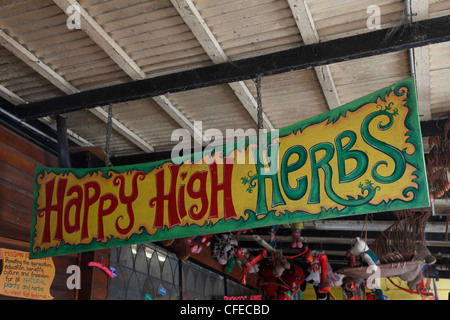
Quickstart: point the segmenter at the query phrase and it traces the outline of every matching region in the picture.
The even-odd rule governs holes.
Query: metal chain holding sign
[[[112,127],[112,118],[113,106],[111,103],[108,110],[108,123],[106,141],[106,148],[105,146],[106,154],[106,158],[105,163],[108,167],[112,165],[110,161],[110,147],[111,143]]]
[[[258,76],[255,81],[256,82],[257,96],[257,112],[258,128],[259,130],[263,129],[263,115],[262,106],[261,87],[261,78],[262,77]]]

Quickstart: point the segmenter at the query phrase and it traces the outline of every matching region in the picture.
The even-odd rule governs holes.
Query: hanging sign
[[[17,251],[8,249],[0,248],[0,260],[3,260],[2,271],[0,275],[0,294],[12,297],[40,300],[50,300],[54,298],[50,295],[50,288],[55,275],[55,267],[51,258],[34,259],[30,261],[28,252]]]
[[[414,79],[407,79],[328,112],[279,130],[219,148],[188,157],[137,165],[90,169],[64,169],[40,167],[36,168],[34,203],[31,238],[31,255],[36,258],[130,244],[217,233],[288,223],[429,206],[429,201]],[[308,108],[299,100],[299,108]]]

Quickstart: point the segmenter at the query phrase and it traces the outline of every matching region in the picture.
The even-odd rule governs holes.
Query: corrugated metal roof
[[[325,0],[305,1],[264,0],[208,1],[131,0],[119,1],[84,0],[78,2],[70,0],[26,0],[3,3],[0,7],[0,28],[14,48],[0,47],[0,63],[2,95],[14,94],[25,101],[32,102],[72,93],[201,67],[224,61],[231,61],[296,47],[314,40],[315,34],[320,42],[372,31],[366,26],[371,14],[367,9],[373,2],[366,0],[362,1],[344,0],[330,2]],[[254,113],[256,93],[254,82],[249,80],[243,83],[247,95],[239,96],[232,87],[221,86],[168,95],[169,100],[186,118],[181,121],[169,115],[151,99],[132,101],[115,106],[114,115],[130,131],[156,150],[170,150],[174,143],[170,141],[170,132],[184,124],[188,126],[201,119],[204,123],[203,130],[210,128],[225,129],[229,127],[247,129],[256,127]],[[331,100],[325,96],[319,70],[303,70],[264,78],[262,86],[263,107],[269,123],[276,129],[327,111]],[[335,87],[334,102],[342,104],[411,75],[410,54],[406,51],[339,63],[328,66],[332,78],[327,81]],[[437,117],[449,111],[448,75],[447,43],[429,46],[429,88],[424,88],[430,95],[428,107],[432,116]],[[381,13],[381,29],[405,23],[405,0],[384,0],[377,3]],[[69,114],[70,130],[97,145],[97,135],[107,131],[104,119],[88,126],[84,121],[85,111],[81,115]],[[420,5],[421,16],[432,17],[442,16],[450,12],[450,1],[429,1],[429,7]],[[73,12],[64,12],[68,5],[80,6],[89,17],[81,19],[82,29],[69,29],[66,22],[73,17]],[[149,151],[130,144],[112,147],[115,155]],[[310,11],[310,21],[295,15],[298,7]],[[115,57],[116,45],[121,51],[120,58]],[[194,30],[191,24],[200,26],[202,31]],[[25,57],[18,55],[17,50],[25,53]],[[39,61],[30,62],[28,55]],[[251,101],[244,107],[243,100]],[[212,50],[208,42],[214,41]],[[45,68],[54,72],[49,75]],[[285,117],[286,112],[293,116]]]

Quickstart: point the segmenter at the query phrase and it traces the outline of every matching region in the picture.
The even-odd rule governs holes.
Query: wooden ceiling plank
[[[430,84],[431,86],[430,73],[430,59],[429,46],[418,47],[413,49],[413,60],[414,65],[417,90],[417,95],[420,121],[428,121],[432,119],[431,106],[431,91]],[[411,2],[411,17],[413,22],[425,20],[429,18],[429,0],[406,0]]]
[[[305,44],[309,45],[310,44],[319,43],[319,36],[310,10],[305,0],[288,0],[289,5],[303,40]],[[330,109],[338,108],[341,104],[341,102],[336,87],[330,68],[327,64],[323,66],[319,66],[314,68],[318,79],[327,102]]]
[[[76,0],[53,0],[65,13],[70,6],[76,6],[80,8],[81,27],[96,44],[103,49],[106,54],[125,72],[134,80],[144,80],[147,76],[145,73],[137,64],[122,48],[88,13]],[[190,131],[194,138],[199,136],[195,132],[193,123],[186,117],[164,96],[154,97],[154,99],[161,107],[165,111],[178,123],[184,128]],[[139,142],[140,146],[153,149],[154,148],[134,134],[128,129],[129,133],[127,137],[135,142]],[[96,108],[96,115],[100,117],[104,117],[105,110]],[[122,123],[115,123],[114,125],[122,130],[127,129]]]
[[[189,27],[211,60],[216,64],[230,62],[228,57],[214,35],[197,9],[191,0],[171,0],[172,4]],[[258,123],[257,108],[257,102],[246,85],[243,81],[229,83],[229,85],[244,107],[257,124]],[[264,112],[263,113],[263,117],[264,127],[273,131],[274,127]]]
[[[21,44],[0,29],[0,44],[3,46],[38,73],[62,91],[68,95],[78,93],[80,91],[27,49]],[[113,126],[116,130],[136,144],[146,152],[153,152],[154,148],[122,124],[117,119],[113,118]],[[106,112],[100,107],[98,107],[88,110],[107,123],[108,119]]]

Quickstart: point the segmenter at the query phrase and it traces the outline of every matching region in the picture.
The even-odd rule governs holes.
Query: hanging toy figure
[[[272,226],[270,232],[270,241],[269,243],[271,247],[275,249],[277,245],[276,244],[275,236],[278,229],[278,225],[274,226]]]
[[[345,277],[343,280],[342,288],[343,292],[343,299],[346,300],[365,300],[365,290],[362,279],[356,279],[349,277]]]
[[[253,270],[251,269],[259,271],[259,269],[258,262],[262,259],[266,257],[267,257],[267,251],[263,250],[258,256],[253,259],[248,263],[247,263],[243,269],[242,275],[239,281],[242,285],[246,286],[247,284],[247,274],[251,272]],[[238,255],[239,257],[243,257],[243,249],[239,249],[238,251]]]
[[[363,261],[364,264],[370,266],[374,266],[377,264],[379,264],[379,260],[377,256],[371,251],[365,242],[358,237],[356,237],[356,238],[352,240],[352,246],[346,255],[350,256],[351,255],[357,257],[361,257]]]
[[[314,257],[308,247],[306,245],[305,250],[304,257],[307,263],[310,264],[314,261]]]
[[[320,275],[320,270],[321,268],[320,261],[317,256],[317,255],[310,252],[309,251],[310,258],[308,271],[309,275],[306,277],[305,281],[310,285],[314,286],[318,286],[320,283],[321,278]]]
[[[318,259],[320,263],[320,283],[318,287],[319,294],[320,293],[328,293],[331,289],[328,279],[327,275],[328,269],[328,259],[326,255],[324,254],[318,254]]]
[[[300,236],[301,235],[301,231],[303,228],[303,223],[301,222],[296,222],[298,223],[294,223],[290,224],[290,225],[292,229],[292,238],[293,238],[291,247],[294,248],[302,248],[303,246]]]

